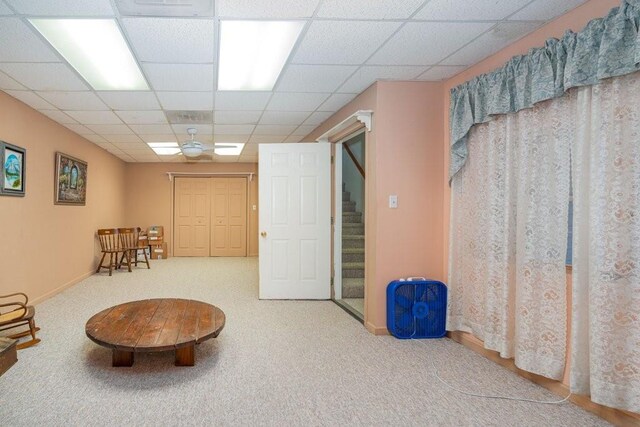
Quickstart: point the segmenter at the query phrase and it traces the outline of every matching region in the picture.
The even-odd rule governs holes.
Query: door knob
[[[266,237],[267,236],[267,232],[265,231],[263,231],[260,233],[262,237]]]

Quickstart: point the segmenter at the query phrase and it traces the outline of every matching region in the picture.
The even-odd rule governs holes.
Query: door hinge
[[[334,277],[331,277],[330,282],[330,286],[333,287],[334,285]]]
[[[331,225],[334,225],[335,222],[334,217],[331,217]]]
[[[334,157],[332,154],[331,158],[331,162],[333,165],[334,161]]]

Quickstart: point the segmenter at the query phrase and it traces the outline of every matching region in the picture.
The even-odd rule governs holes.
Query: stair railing
[[[345,150],[353,162],[363,179],[365,179],[365,172],[363,168],[356,158],[355,156],[349,147],[348,144],[344,143],[345,144],[342,144]]]

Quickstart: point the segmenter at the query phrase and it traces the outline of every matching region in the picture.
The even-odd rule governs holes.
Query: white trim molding
[[[366,130],[370,132],[372,130],[373,122],[372,118],[373,112],[372,110],[359,110],[354,113],[333,127],[316,139],[316,141],[325,143],[329,142],[330,138],[338,134],[343,131],[357,122],[361,122],[365,126]]]

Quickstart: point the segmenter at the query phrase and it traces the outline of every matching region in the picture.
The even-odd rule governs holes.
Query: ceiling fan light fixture
[[[268,91],[272,90],[304,26],[305,21],[222,21],[221,24],[218,90],[239,90]]]
[[[201,146],[184,144],[181,149],[181,150],[184,156],[191,158],[192,158],[200,156],[203,152],[203,148]]]

